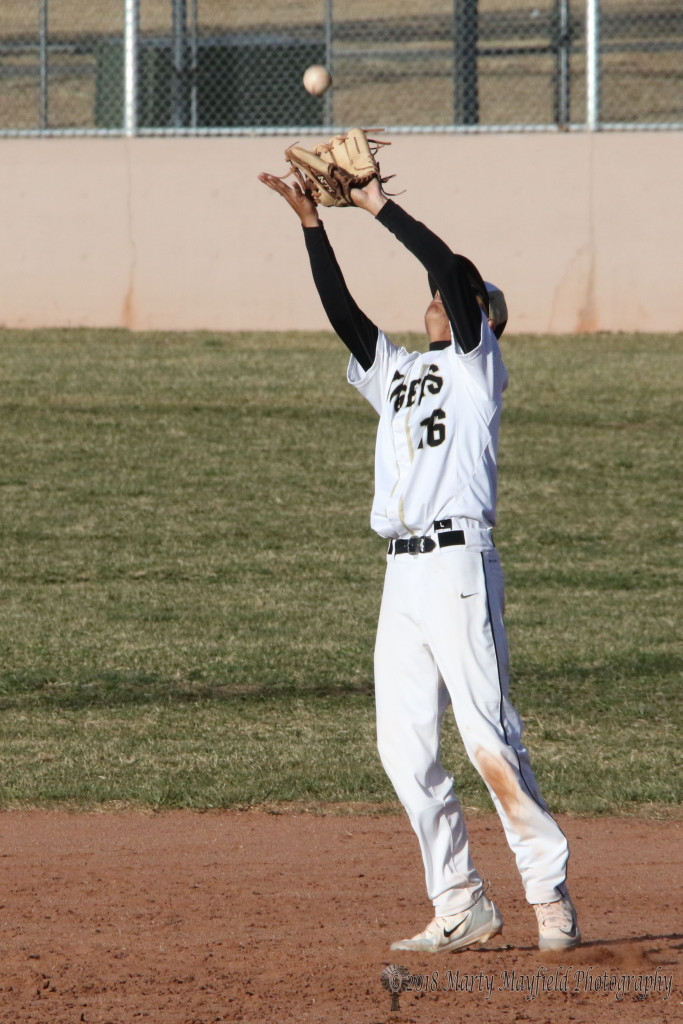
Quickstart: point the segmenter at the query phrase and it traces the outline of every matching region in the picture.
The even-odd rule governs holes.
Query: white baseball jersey
[[[498,435],[503,393],[508,380],[497,339],[482,312],[481,342],[472,352],[462,353],[455,340],[446,347],[411,353],[396,346],[379,330],[375,359],[366,373],[352,355],[347,378],[380,414],[375,457],[375,492],[370,526],[383,538],[396,538],[429,533],[435,520],[451,518],[476,530],[490,530],[495,522]]]

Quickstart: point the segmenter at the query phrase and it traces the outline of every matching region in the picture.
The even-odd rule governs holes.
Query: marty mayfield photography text
[[[441,979],[438,971],[423,975],[410,975],[403,986],[403,991],[452,991],[476,993],[485,993],[486,1000],[490,999],[494,991],[503,992],[525,992],[527,1000],[534,1000],[541,994],[555,992],[610,993],[618,1002],[628,995],[644,998],[651,994],[664,994],[665,1001],[671,996],[673,976],[663,974],[660,966],[652,974],[613,974],[607,971],[596,971],[593,967],[577,968],[559,966],[551,969],[540,966],[535,973],[504,970],[499,973],[497,987],[495,974],[482,972],[470,974],[447,970]]]

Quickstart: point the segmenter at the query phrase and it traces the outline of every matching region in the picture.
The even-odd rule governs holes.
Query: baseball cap
[[[507,323],[508,317],[508,311],[504,293],[495,285],[487,281],[484,282],[488,296],[489,308],[488,318],[493,320],[495,337],[500,338]]]
[[[466,257],[459,255],[454,257],[460,264],[466,275],[471,286],[483,304],[489,319],[493,320],[494,324],[493,330],[497,338],[500,338],[507,323],[508,313],[506,302],[502,290],[492,283],[484,281],[475,265]],[[428,273],[428,283],[433,297],[437,289],[436,280]]]

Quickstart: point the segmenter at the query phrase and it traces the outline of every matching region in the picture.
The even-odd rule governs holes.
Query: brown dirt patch
[[[562,956],[538,953],[534,914],[523,899],[520,881],[497,819],[483,815],[470,818],[473,855],[505,917],[504,935],[485,948],[427,958],[388,951],[391,940],[419,931],[430,917],[416,842],[403,815],[351,816],[250,812],[71,814],[33,811],[2,813],[0,1021],[16,1024],[133,1024],[137,1021],[184,1024],[230,1021],[263,1022],[483,1022],[672,1022],[682,1020],[681,827],[677,821],[559,818],[572,846],[570,881],[585,945]],[[426,991],[403,992],[397,1013],[379,982],[384,965],[399,963],[425,978]]]

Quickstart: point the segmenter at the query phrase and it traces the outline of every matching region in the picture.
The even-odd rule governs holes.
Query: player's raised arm
[[[364,370],[368,370],[374,361],[378,332],[378,328],[360,309],[350,294],[314,202],[296,181],[291,187],[279,177],[264,172],[259,175],[259,180],[284,198],[298,216],[301,222],[314,281],[324,308],[332,327]]]
[[[258,174],[258,179],[269,188],[282,196],[299,218],[303,227],[316,227],[321,223],[318,214],[316,206],[310,197],[300,186],[297,181],[291,186],[286,184],[281,177],[264,172]]]
[[[374,180],[362,189],[353,189],[351,195],[354,205],[369,212],[399,240],[420,261],[427,271],[432,293],[438,292],[461,350],[468,353],[479,344],[481,334],[481,308],[477,300],[478,295],[486,310],[488,303],[486,288],[480,274],[470,261],[456,254],[432,231],[383,194],[379,181]]]

